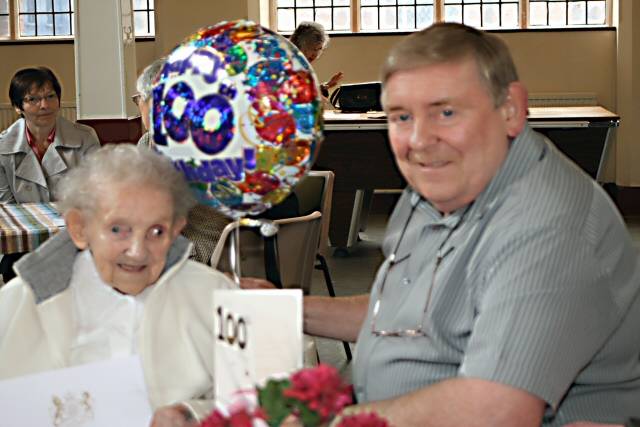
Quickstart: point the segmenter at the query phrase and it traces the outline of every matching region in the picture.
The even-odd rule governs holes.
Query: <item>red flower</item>
[[[306,403],[308,408],[314,411],[325,421],[337,413],[345,406],[351,403],[351,386],[343,383],[336,369],[328,365],[321,364],[314,368],[304,369],[292,375],[291,380],[291,387],[285,390],[283,395]]]
[[[225,417],[222,412],[216,410],[209,415],[200,425],[200,427],[253,427],[253,420],[258,419],[265,420],[266,418],[262,410],[258,409],[252,412],[248,408],[243,407],[237,409],[231,413],[229,417]]]
[[[370,412],[372,413],[362,413],[343,417],[337,426],[338,427],[390,427],[389,423],[384,419],[375,414],[376,413]]]

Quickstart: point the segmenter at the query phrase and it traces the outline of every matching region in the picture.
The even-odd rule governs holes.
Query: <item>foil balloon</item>
[[[321,100],[316,76],[306,59],[287,39],[250,21],[235,21],[204,28],[188,38],[170,53],[153,89],[152,136],[157,148],[171,158],[176,168],[182,172],[201,203],[208,205],[235,219],[251,214],[258,214],[283,200],[310,168],[322,138]]]

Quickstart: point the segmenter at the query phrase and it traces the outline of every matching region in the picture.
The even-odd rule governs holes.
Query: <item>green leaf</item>
[[[288,399],[283,395],[283,391],[290,386],[290,381],[286,379],[284,380],[269,380],[264,388],[258,390],[258,397],[259,403],[266,413],[268,417],[267,422],[271,427],[278,427],[283,421],[291,412],[291,407],[289,406]]]
[[[318,413],[308,408],[305,403],[292,399],[292,405],[296,411],[301,422],[305,427],[315,427],[320,426],[322,420]]]

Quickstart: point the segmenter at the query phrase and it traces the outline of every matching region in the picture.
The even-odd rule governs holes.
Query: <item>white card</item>
[[[149,425],[152,413],[148,398],[139,357],[134,356],[39,373],[22,377],[0,381],[0,425],[13,426],[68,427],[141,427]]]
[[[214,371],[216,399],[223,404],[238,390],[249,389],[271,377],[285,375],[302,367],[303,360],[302,305],[302,291],[298,289],[289,290],[216,290],[213,297],[215,305],[214,322]]]

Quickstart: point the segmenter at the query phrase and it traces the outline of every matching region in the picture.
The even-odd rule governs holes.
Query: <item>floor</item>
[[[376,270],[382,259],[380,248],[388,215],[378,212],[370,216],[366,232],[361,232],[359,236],[361,240],[350,252],[349,257],[337,257],[331,256],[327,259],[334,284],[335,291],[338,296],[344,296],[364,293],[369,291]],[[333,340],[317,338],[318,351],[321,362],[332,364],[338,368],[345,379],[350,379],[351,365],[346,359],[345,353],[341,343]],[[625,218],[636,249],[640,252],[640,217]],[[326,286],[321,272],[316,270],[314,273],[311,293],[317,295],[327,295]]]

